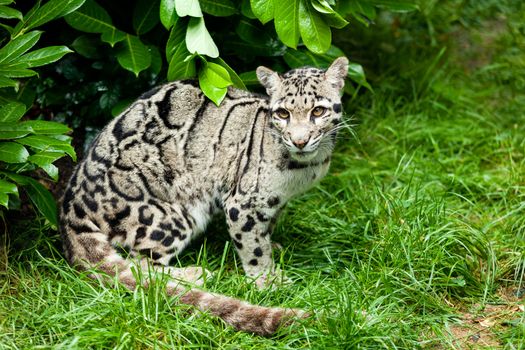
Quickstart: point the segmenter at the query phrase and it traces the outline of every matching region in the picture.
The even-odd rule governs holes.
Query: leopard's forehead
[[[281,77],[281,82],[279,91],[273,96],[272,101],[273,109],[281,107],[289,109],[304,108],[310,108],[318,102],[327,101],[327,103],[338,99],[339,91],[333,88],[326,83],[325,74],[325,70],[309,67],[305,67],[286,72]]]

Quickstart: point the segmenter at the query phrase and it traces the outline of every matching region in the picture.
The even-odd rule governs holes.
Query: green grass
[[[201,264],[219,273],[206,283],[206,289],[242,298],[258,304],[298,307],[316,311],[312,319],[282,330],[272,339],[236,332],[214,317],[191,312],[164,295],[161,280],[149,289],[130,292],[122,288],[110,289],[69,268],[60,254],[58,237],[41,222],[17,223],[0,240],[0,348],[146,349],[199,348],[243,349],[290,348],[340,349],[485,348],[525,349],[525,315],[518,307],[524,304],[525,276],[525,55],[524,23],[517,2],[475,1],[456,1],[440,6],[431,1],[418,13],[394,17],[382,16],[373,30],[358,29],[336,35],[349,54],[364,62],[376,93],[360,95],[347,103],[346,110],[356,131],[342,133],[330,173],[317,188],[288,204],[273,237],[285,247],[275,258],[295,283],[275,290],[259,291],[245,281],[222,222],[215,223],[209,230],[218,233],[184,254],[182,264]],[[480,328],[478,320],[494,321],[481,331],[481,341],[458,339],[457,330],[470,326]],[[493,34],[494,20],[504,28]],[[357,43],[348,42],[348,37],[361,38]]]

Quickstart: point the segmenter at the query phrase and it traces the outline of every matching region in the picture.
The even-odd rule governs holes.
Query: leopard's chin
[[[308,162],[314,159],[318,154],[318,150],[313,150],[315,151],[307,152],[291,152],[291,158],[296,161],[301,162]]]

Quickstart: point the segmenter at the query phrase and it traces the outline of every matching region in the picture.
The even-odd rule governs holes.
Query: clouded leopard
[[[230,233],[246,274],[254,278],[257,286],[263,287],[270,283],[275,272],[272,257],[271,231],[281,209],[290,198],[306,190],[325,175],[328,169],[337,131],[342,121],[341,93],[348,68],[348,60],[341,56],[326,70],[307,67],[293,70],[281,75],[265,67],[259,67],[256,72],[268,95],[259,95],[231,88],[219,108],[206,98],[194,81],[176,81],[156,88],[144,94],[125,111],[106,126],[92,144],[84,159],[77,165],[63,197],[60,213],[61,231],[66,256],[70,263],[82,268],[94,268],[118,279],[123,284],[132,289],[137,286],[132,269],[141,269],[146,272],[153,268],[168,274],[173,278],[167,284],[167,293],[178,296],[179,301],[216,315],[237,329],[264,335],[271,334],[290,317],[303,315],[301,310],[255,306],[242,301],[184,285],[180,280],[199,285],[204,270],[197,267],[177,268],[172,266],[178,255],[198,234],[204,231],[210,218],[217,213],[224,213]],[[121,254],[122,248],[129,253]]]

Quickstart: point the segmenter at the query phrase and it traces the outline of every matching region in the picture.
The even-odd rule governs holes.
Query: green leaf
[[[0,5],[9,5],[13,3],[15,1],[13,0],[0,0]]]
[[[317,12],[321,13],[324,20],[328,25],[339,29],[347,25],[349,23],[341,15],[334,10],[326,0],[314,0],[310,2],[312,6]]]
[[[260,83],[257,77],[256,72],[255,70],[252,71],[244,72],[239,75],[239,76],[243,81],[245,85],[250,86],[256,85],[260,85]]]
[[[12,194],[18,197],[19,195],[17,186],[14,184],[5,180],[0,179],[0,205],[2,205],[6,208],[8,208],[9,201],[9,197],[8,194]]]
[[[23,16],[21,12],[15,9],[5,6],[0,6],[0,18],[10,19],[15,18],[21,20],[23,19]]]
[[[265,24],[274,18],[274,10],[275,12],[274,3],[275,0],[250,0],[252,10],[255,16],[264,24]],[[282,0],[279,2],[288,2]]]
[[[186,57],[191,55],[186,47],[185,38],[185,25],[180,21],[171,29],[169,38],[168,39],[166,47],[166,53],[168,64],[168,68],[167,79],[170,81],[192,77],[194,77],[196,72],[195,63],[194,59],[186,60]]]
[[[213,62],[218,64],[228,71],[229,77],[234,86],[240,89],[247,90],[247,89],[243,81],[237,74],[224,60],[219,57],[220,58],[213,59]]]
[[[160,7],[160,14],[159,12],[160,20],[161,22],[166,29],[170,29],[176,22],[178,17],[176,12],[175,9],[175,0],[161,0]]]
[[[19,36],[14,39],[10,40],[5,46],[0,49],[0,63],[7,62],[11,62],[15,60],[34,46],[38,41],[42,33],[41,31],[32,31],[25,34]]]
[[[107,43],[112,47],[114,47],[116,43],[123,41],[126,37],[126,33],[123,32],[115,28],[111,29],[113,30],[109,30],[102,33],[101,38],[102,41]]]
[[[132,71],[138,78],[138,74],[149,67],[151,63],[151,55],[148,48],[142,43],[138,37],[132,35],[126,34],[126,39],[119,44],[119,49],[117,53],[117,59],[120,65],[127,70]]]
[[[241,9],[241,14],[245,17],[249,19],[257,19],[257,18],[253,12],[251,7],[250,0],[242,0]]]
[[[74,40],[71,46],[77,53],[84,57],[91,59],[101,58],[100,49],[99,45],[100,41],[96,38],[90,35],[81,35]]]
[[[353,63],[349,63],[348,76],[351,79],[355,82],[365,87],[369,90],[372,91],[372,89],[368,82],[366,81],[366,77],[363,68],[360,64]]]
[[[203,18],[191,18],[188,24],[186,35],[186,45],[189,52],[193,54],[195,53],[215,58],[219,56],[219,53],[218,49],[205,26]]]
[[[203,15],[198,0],[175,0],[175,6],[176,12],[179,17],[191,16],[192,17],[202,17]]]
[[[301,0],[299,8],[299,29],[304,43],[309,50],[315,53],[321,54],[327,51],[331,44],[331,31],[329,26],[324,22],[319,13],[314,10],[305,0]]]
[[[26,112],[26,107],[24,104],[17,102],[13,101],[3,105],[0,109],[0,123],[10,123],[18,121]]]
[[[6,77],[9,78],[21,78],[30,77],[38,74],[34,71],[29,69],[23,68],[22,69],[20,64],[16,64],[18,65],[0,65],[0,76]]]
[[[58,61],[60,59],[65,55],[72,52],[74,52],[65,46],[51,46],[40,49],[27,53],[19,58],[18,63],[26,63],[28,67],[36,67],[41,66]]]
[[[76,161],[76,154],[73,148],[70,144],[71,138],[69,137],[62,137],[65,139],[60,139],[53,137],[42,135],[31,135],[26,137],[22,138],[16,140],[17,143],[30,147],[33,149],[41,151],[62,152],[68,154],[72,159]]]
[[[29,153],[24,146],[14,142],[0,142],[0,161],[8,163],[22,163],[26,162],[29,156]]]
[[[61,152],[40,152],[29,156],[28,159],[31,163],[35,164],[41,168],[54,180],[58,180],[58,168],[52,163],[55,161],[63,157],[65,153]]]
[[[299,5],[302,0],[294,0],[282,1],[275,1],[275,20],[274,18],[276,32],[283,43],[289,47],[296,48],[300,37],[299,26]]]
[[[8,87],[12,87],[16,89],[18,88],[19,84],[20,83],[14,80],[10,79],[0,75],[0,88]]]
[[[230,16],[237,13],[236,5],[230,0],[198,0],[203,12],[214,16],[223,17]]]
[[[345,14],[350,12],[355,18],[366,26],[369,26],[372,21],[376,18],[376,9],[370,2],[366,1],[358,0],[360,1],[352,1],[342,2],[339,9],[340,12]]]
[[[133,19],[132,18],[133,27],[137,35],[141,35],[146,33],[150,31],[159,21],[159,0],[139,0],[134,8]]]
[[[212,62],[207,62],[205,69],[202,70],[199,75],[199,79],[203,77],[211,84],[216,87],[221,88],[225,88],[233,84],[227,69],[220,65]]]
[[[34,134],[39,135],[59,135],[72,131],[68,126],[61,123],[51,121],[37,120],[31,120],[20,123],[21,125],[28,126],[32,129]]]
[[[2,193],[13,194],[17,196],[18,196],[18,189],[16,185],[12,183],[5,180],[0,179],[0,192]]]
[[[68,24],[77,30],[90,33],[102,33],[116,30],[112,23],[111,18],[105,9],[99,5],[93,0],[86,0],[83,6],[76,11],[66,16],[65,19]]]
[[[57,208],[55,200],[50,192],[41,184],[37,181],[29,177],[11,173],[4,173],[4,174],[23,187],[36,208],[55,228],[58,226],[57,213]]]
[[[23,137],[33,132],[33,130],[30,125],[27,125],[23,123],[0,123],[0,140],[5,140],[19,138]]]
[[[9,204],[9,196],[7,194],[0,192],[0,205],[2,205],[6,208],[8,208]]]
[[[42,6],[37,9],[30,18],[25,24],[26,30],[40,26],[56,18],[64,16],[78,9],[84,4],[85,0],[50,0]]]
[[[199,84],[201,89],[207,97],[211,99],[218,107],[226,95],[228,86],[232,85],[232,83],[227,70],[223,67],[217,64],[211,62],[207,62],[204,67],[200,70],[199,75]]]
[[[323,14],[323,18],[326,23],[330,26],[335,28],[340,29],[346,26],[349,22],[345,19],[339,14],[335,12],[334,13],[328,14]]]

